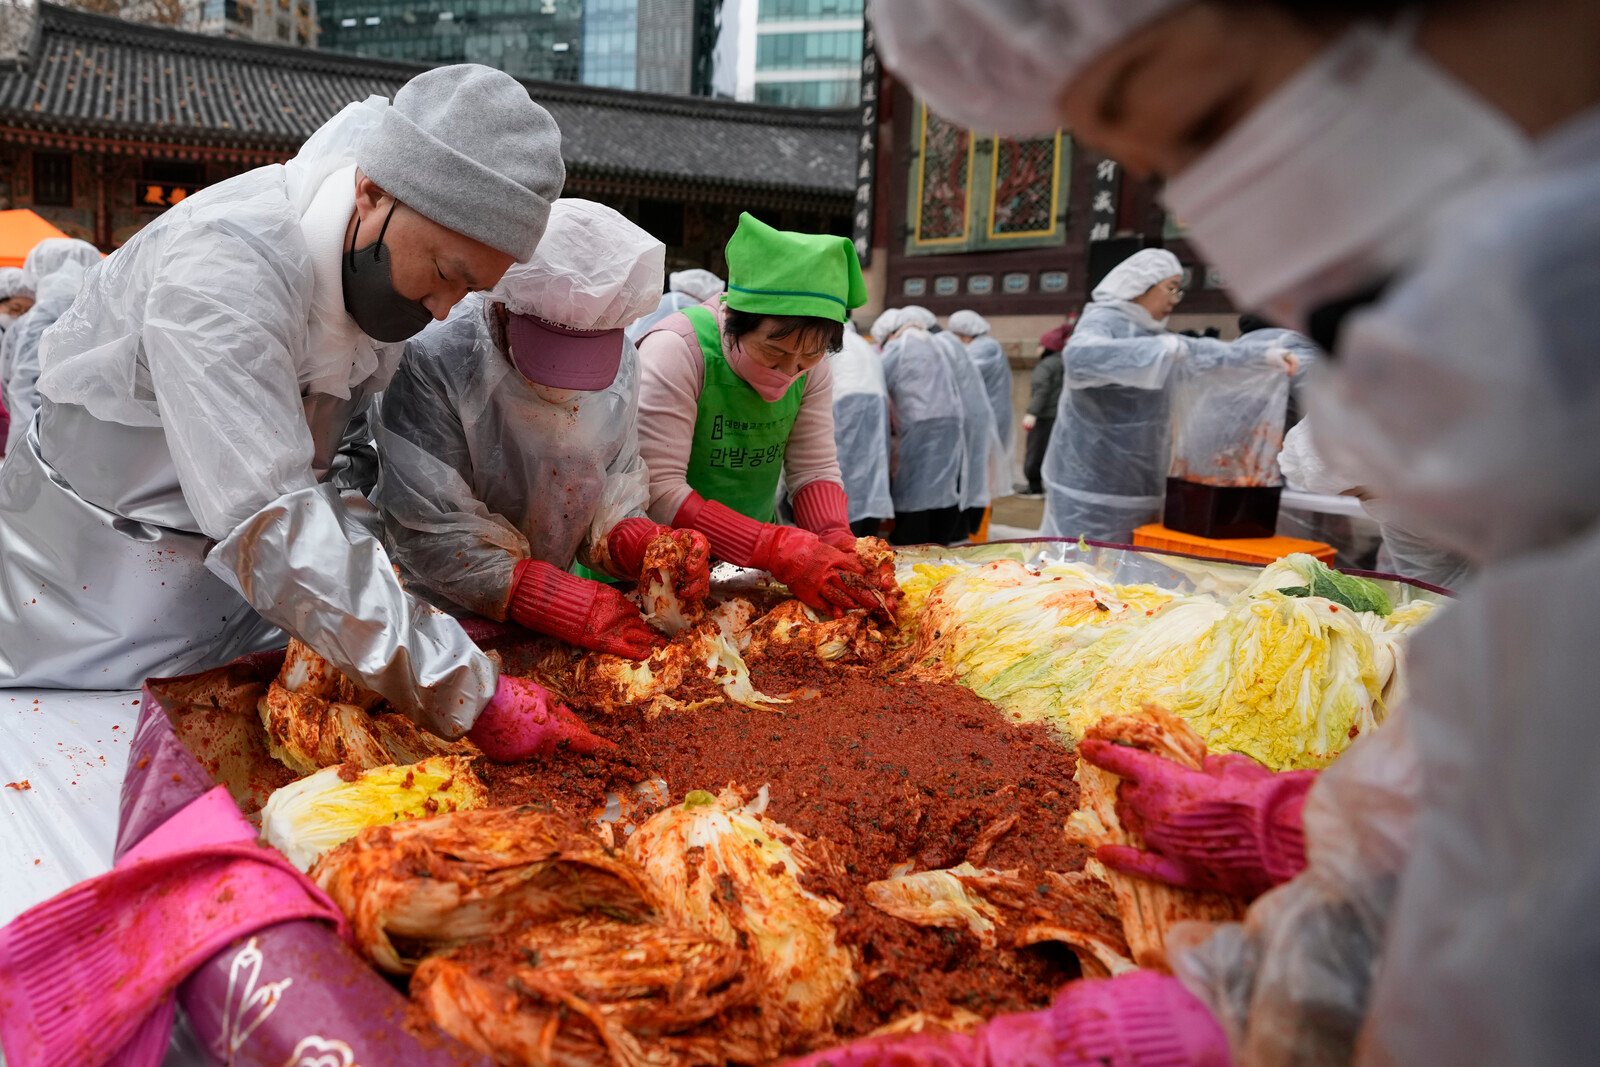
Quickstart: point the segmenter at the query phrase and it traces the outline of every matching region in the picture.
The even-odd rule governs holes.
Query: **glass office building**
[[[483,62],[525,79],[579,82],[596,86],[681,94],[710,92],[709,50],[715,42],[716,0],[320,0],[320,45],[326,49],[385,59],[437,65],[460,62]]]
[[[325,49],[378,58],[435,65],[473,61],[493,66],[521,78],[577,82],[581,70],[584,0],[323,0],[319,9],[319,45]]]
[[[863,0],[742,0],[748,6],[755,6],[754,58],[751,84],[742,96],[765,103],[805,107],[851,107],[858,104],[863,31]]]
[[[583,12],[581,79],[584,84],[627,89],[638,89],[638,38],[639,0],[587,0]]]

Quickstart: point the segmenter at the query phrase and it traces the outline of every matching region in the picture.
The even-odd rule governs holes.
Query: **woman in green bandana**
[[[660,522],[704,532],[719,559],[768,571],[810,607],[833,616],[856,607],[882,610],[888,590],[870,584],[857,557],[834,439],[831,373],[826,356],[841,349],[847,311],[865,303],[865,288],[854,246],[848,238],[779,231],[745,213],[726,249],[729,277],[726,294],[668,317],[640,341],[639,449],[650,470],[650,515]],[[787,488],[799,528],[774,525],[780,478]]]

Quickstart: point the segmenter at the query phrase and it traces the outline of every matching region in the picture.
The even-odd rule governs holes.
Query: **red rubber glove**
[[[1302,814],[1306,794],[1316,777],[1317,771],[1274,772],[1240,755],[1207,756],[1199,772],[1146,751],[1090,739],[1079,744],[1080,757],[1127,780],[1119,786],[1117,812],[1125,827],[1142,835],[1151,852],[1118,845],[1100,846],[1096,856],[1109,867],[1184,888],[1219,891],[1250,899],[1295,876],[1306,866]]]
[[[710,595],[710,544],[705,535],[695,530],[675,530],[644,518],[630,518],[618,523],[607,536],[607,550],[620,575],[642,583],[648,579],[644,572],[646,554],[654,547],[658,549],[657,556],[671,559],[676,594],[681,603],[701,603]],[[670,539],[670,547],[659,544],[660,538]]]
[[[467,735],[489,759],[499,762],[517,762],[536,756],[548,756],[564,743],[573,753],[588,754],[616,747],[614,743],[598,737],[566,706],[558,702],[550,691],[537,682],[501,675],[494,694]]]
[[[855,554],[856,538],[849,527],[847,494],[841,484],[830,481],[813,481],[794,493],[792,500],[797,526],[813,533],[826,544],[848,554]]]
[[[573,575],[543,561],[526,559],[516,565],[508,613],[510,619],[520,625],[557,638],[581,648],[637,659],[646,658],[666,641],[647,625],[638,608],[612,586]]]
[[[757,522],[715,501],[707,501],[692,493],[675,517],[674,526],[695,528],[706,534],[716,555],[736,565],[766,570],[809,607],[835,618],[852,609],[883,610],[883,595],[871,587],[859,560],[824,543],[808,531]]]
[[[1136,972],[1108,980],[1080,980],[1063,987],[1051,1009],[998,1016],[969,1033],[929,1033],[865,1039],[789,1062],[789,1067],[1226,1067],[1231,1062],[1224,1033],[1205,1007],[1174,978],[1150,972]]]

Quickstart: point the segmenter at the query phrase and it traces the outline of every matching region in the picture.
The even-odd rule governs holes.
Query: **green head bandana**
[[[867,293],[853,241],[844,237],[779,231],[744,212],[726,249],[729,277],[725,300],[727,307],[748,313],[777,316],[805,316],[845,322],[848,310],[865,305]]]

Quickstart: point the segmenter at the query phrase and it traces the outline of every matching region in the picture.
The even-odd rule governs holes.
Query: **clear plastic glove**
[[[504,763],[521,761],[537,756],[548,756],[564,745],[573,752],[587,754],[616,748],[614,743],[594,735],[570,709],[558,702],[550,691],[537,682],[501,675],[495,693],[467,735],[490,760]]]
[[[1199,772],[1151,753],[1098,740],[1086,740],[1079,745],[1080,757],[1127,780],[1119,787],[1117,813],[1126,828],[1142,835],[1151,852],[1114,844],[1099,847],[1097,857],[1109,867],[1183,888],[1220,891],[1250,899],[1293,877],[1306,866],[1302,818],[1305,796],[1316,777],[1316,771],[1276,773],[1241,755],[1207,756]]]
[[[1148,972],[1138,972],[1107,980],[1082,980],[1065,986],[1050,1009],[995,1017],[972,1033],[928,1033],[866,1039],[790,1062],[790,1067],[1225,1067],[1230,1061],[1224,1032],[1197,998],[1172,977]]]
[[[518,624],[582,648],[641,660],[666,643],[664,639],[646,623],[638,607],[612,586],[573,575],[540,560],[525,560],[517,565],[507,615]]]

